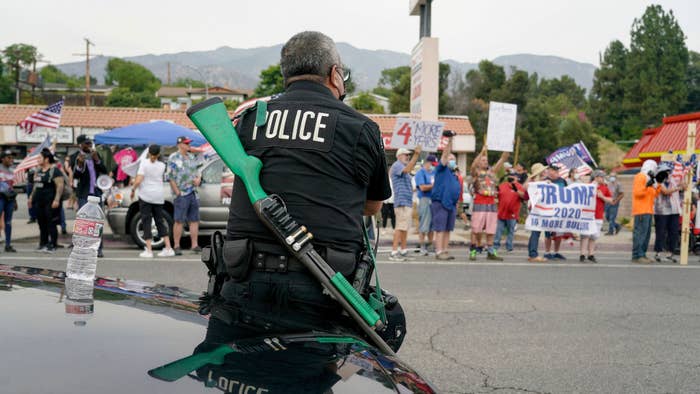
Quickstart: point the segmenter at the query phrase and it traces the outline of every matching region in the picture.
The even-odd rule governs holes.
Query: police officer
[[[259,158],[263,164],[260,179],[263,189],[269,194],[277,194],[283,199],[291,216],[313,234],[315,247],[333,269],[352,281],[357,262],[363,249],[362,216],[375,214],[391,193],[387,173],[387,167],[380,131],[375,123],[342,102],[346,92],[344,83],[348,78],[333,40],[321,33],[307,31],[295,35],[282,47],[280,65],[287,91],[267,102],[264,126],[256,121],[258,108],[254,107],[242,114],[236,124],[240,139],[248,154]],[[226,302],[226,308],[213,308],[212,314],[245,336],[264,331],[306,330],[325,328],[343,320],[339,304],[323,293],[321,286],[301,264],[292,257],[258,218],[250,202],[242,180],[237,177],[234,185],[223,253],[224,261],[231,279],[224,284],[222,295]]]

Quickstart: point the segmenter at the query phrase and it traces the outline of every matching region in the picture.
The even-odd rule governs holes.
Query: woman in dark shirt
[[[61,170],[55,167],[55,160],[53,154],[47,149],[41,150],[42,161],[39,167],[34,174],[34,187],[28,202],[29,207],[35,207],[38,222],[40,231],[40,244],[38,250],[42,252],[50,253],[54,253],[57,243],[57,225],[60,215],[59,209],[61,202],[61,195],[64,187],[62,174]]]

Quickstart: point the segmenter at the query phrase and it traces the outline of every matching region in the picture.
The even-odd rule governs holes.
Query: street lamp
[[[202,79],[205,85],[205,98],[209,100],[208,85],[207,81],[206,79],[202,72],[197,68],[193,66],[187,65],[183,65],[186,67],[198,73]]]

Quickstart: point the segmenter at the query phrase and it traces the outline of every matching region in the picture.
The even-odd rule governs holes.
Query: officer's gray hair
[[[335,44],[331,38],[319,32],[311,31],[306,31],[297,34],[288,40],[281,50],[281,58],[280,63],[281,71],[285,81],[285,85],[289,83],[290,78],[298,76],[315,76],[319,78],[311,78],[321,81],[328,76],[333,65],[341,66],[341,60]]]

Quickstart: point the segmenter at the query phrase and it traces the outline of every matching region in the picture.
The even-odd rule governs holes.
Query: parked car
[[[215,231],[225,229],[228,217],[228,212],[233,184],[233,175],[220,158],[216,157],[205,162],[200,170],[202,182],[197,191],[200,201],[200,215],[199,234],[203,236],[209,235]],[[119,206],[108,208],[106,215],[107,219],[113,234],[121,236],[129,236],[142,249],[145,245],[141,216],[139,208],[138,193],[134,201],[130,197],[131,187],[125,187],[116,191],[113,195],[118,195]],[[164,219],[172,235],[173,219],[173,203],[174,197],[169,184],[164,181],[163,186],[165,199],[164,208]],[[155,223],[151,226],[153,234],[152,246],[156,249],[162,248],[165,241],[158,236]],[[188,236],[186,226],[184,236]]]
[[[64,272],[33,267],[0,265],[0,315],[2,319],[3,366],[0,371],[3,393],[101,394],[122,393],[269,393],[435,393],[435,388],[399,358],[384,354],[351,334],[313,332],[289,334],[266,333],[265,337],[237,339],[228,345],[206,341],[208,319],[197,312],[197,294],[181,288],[145,282],[99,277],[95,280],[93,298],[70,301]],[[193,355],[186,362],[170,363]]]

